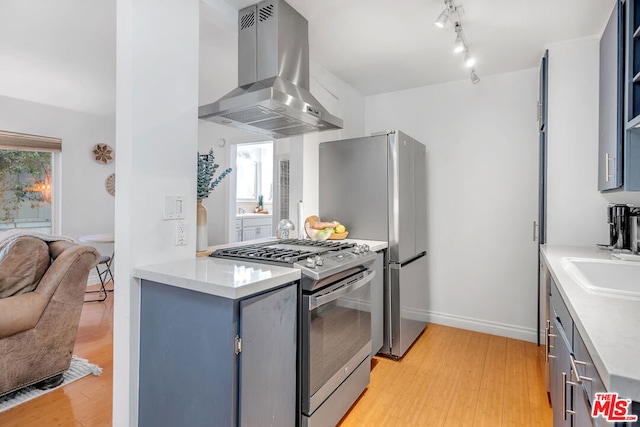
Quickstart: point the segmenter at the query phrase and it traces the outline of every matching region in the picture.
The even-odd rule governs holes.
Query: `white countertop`
[[[288,267],[207,257],[209,253],[218,248],[261,243],[272,241],[277,242],[276,238],[263,238],[263,239],[212,246],[205,252],[199,253],[198,257],[159,264],[140,267],[134,269],[134,277],[205,293],[231,299],[238,299],[269,290],[301,278],[300,270]],[[387,248],[387,242],[355,239],[345,239],[344,242],[363,244],[367,244],[371,251],[379,251]]]
[[[363,240],[359,239],[350,239],[348,238],[343,240],[344,242],[360,244],[365,244],[369,246],[370,250],[376,252],[387,248],[388,247],[388,243],[384,241]]]
[[[607,391],[619,393],[622,397],[640,401],[640,301],[590,294],[580,287],[561,265],[561,258],[566,257],[574,257],[604,259],[610,259],[611,252],[595,248],[541,245],[541,253],[549,267],[550,272],[582,338]]]
[[[241,214],[236,214],[236,219],[242,219],[263,218],[267,218],[271,219],[272,218],[272,214],[270,213],[266,214],[252,213],[245,213]]]
[[[195,257],[193,258],[135,268],[133,273],[135,277],[156,282],[231,299],[242,298],[272,289],[301,278],[300,270],[286,267],[229,260],[206,257]]]

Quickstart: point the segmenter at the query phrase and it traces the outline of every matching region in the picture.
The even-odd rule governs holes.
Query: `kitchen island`
[[[300,268],[251,262],[245,260],[204,257],[200,252],[197,257],[134,269],[134,275],[141,279],[141,291],[139,425],[295,426],[300,413],[299,373],[299,310],[302,299],[301,272]],[[373,353],[382,345],[382,261],[386,242],[349,240],[348,243],[366,244],[376,255],[375,268],[380,270],[378,281],[372,284],[372,305],[375,313],[371,317],[375,345]],[[280,242],[272,237],[242,244]],[[221,245],[209,251],[231,245]]]
[[[300,271],[284,267],[208,258],[194,258],[134,269],[134,275],[141,279],[140,326],[139,413],[138,425],[143,426],[233,426],[242,425],[279,426],[295,426],[298,415],[297,388],[297,319]]]
[[[541,245],[541,258],[550,272],[552,283],[556,286],[570,316],[577,334],[573,335],[574,346],[578,339],[582,340],[592,361],[598,376],[607,392],[616,392],[623,398],[640,401],[640,327],[640,300],[606,296],[586,291],[566,269],[566,258],[579,258],[600,260],[611,259],[611,252],[595,248]],[[640,288],[640,277],[637,284]],[[556,342],[555,347],[561,346]]]

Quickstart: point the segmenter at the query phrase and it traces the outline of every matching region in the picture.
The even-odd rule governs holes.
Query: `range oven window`
[[[329,286],[330,291],[322,290],[314,294],[304,296],[304,308],[303,343],[307,369],[303,374],[303,403],[305,412],[312,413],[335,388],[363,361],[353,360],[369,354],[371,346],[371,305],[370,284],[373,274],[358,275],[346,281],[346,285],[341,284],[334,288]],[[317,300],[317,307],[314,303],[314,295]]]

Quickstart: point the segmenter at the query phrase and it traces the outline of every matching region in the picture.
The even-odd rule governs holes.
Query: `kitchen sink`
[[[628,299],[640,300],[640,262],[611,260],[566,257],[561,259],[563,267],[582,288],[591,293]]]

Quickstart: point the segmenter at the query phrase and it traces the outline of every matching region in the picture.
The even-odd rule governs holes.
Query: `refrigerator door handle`
[[[426,251],[420,253],[401,262],[397,262],[391,261],[389,263],[389,267],[394,269],[398,269],[407,265],[425,256],[426,256]]]

